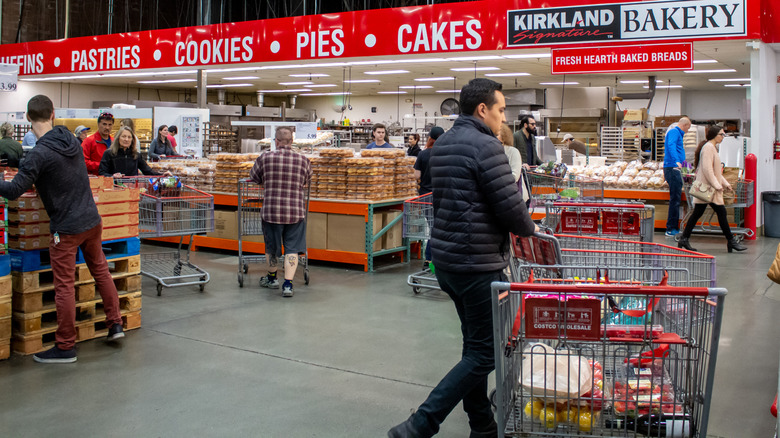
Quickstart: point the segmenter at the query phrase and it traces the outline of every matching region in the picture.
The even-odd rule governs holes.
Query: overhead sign
[[[598,47],[585,47],[558,49],[553,49],[551,59],[551,74],[596,73],[632,72],[657,71],[686,70],[693,70],[693,50],[692,43],[677,43],[671,44],[622,45]]]
[[[707,37],[738,36],[747,34],[745,0],[714,2],[710,0],[680,0],[674,1],[639,2],[577,6],[572,7],[508,10],[507,15],[507,46],[514,47],[581,42],[610,41],[640,39],[644,40]]]

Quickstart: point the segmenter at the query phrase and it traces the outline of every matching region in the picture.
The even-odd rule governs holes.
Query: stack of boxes
[[[388,165],[390,161],[382,158],[375,158],[362,157],[347,159],[347,193],[346,199],[350,200],[369,201],[375,201],[392,198],[393,192],[393,177],[394,167]]]
[[[23,354],[30,354],[50,348],[57,326],[53,275],[49,255],[49,219],[36,193],[27,193],[17,200],[9,203],[9,233],[14,243],[10,252],[12,295],[12,340],[11,344],[13,351]],[[141,317],[140,241],[138,237],[138,213],[139,189],[114,187],[112,178],[90,177],[90,183],[94,198],[103,221],[103,246],[120,298],[120,305],[126,330],[140,327]],[[79,250],[76,260],[75,275],[77,342],[103,336],[107,333],[102,301],[96,293],[94,281]],[[3,308],[2,280],[0,277],[0,312]],[[4,350],[0,340],[0,356]],[[4,333],[0,322],[0,336]]]
[[[347,190],[347,171],[346,160],[353,157],[354,153],[351,149],[329,148],[325,148],[320,151],[320,156],[316,157],[309,157],[311,163],[312,169],[311,191],[310,196],[314,198],[335,199],[345,199]]]
[[[417,157],[400,157],[395,159],[394,184],[393,182],[394,192],[393,198],[408,198],[418,196],[418,184],[414,174],[414,165]]]

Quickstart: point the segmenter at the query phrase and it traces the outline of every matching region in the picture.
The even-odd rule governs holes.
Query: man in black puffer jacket
[[[434,223],[431,237],[432,255],[439,284],[455,303],[463,334],[463,353],[461,361],[448,373],[411,417],[388,432],[389,437],[429,437],[437,433],[440,425],[461,400],[471,428],[470,437],[496,437],[498,432],[487,394],[487,378],[494,367],[492,309],[490,284],[494,281],[506,281],[503,271],[509,261],[509,232],[522,236],[532,235],[536,228],[519,193],[502,145],[496,137],[504,120],[505,100],[499,83],[482,78],[473,80],[460,91],[461,114],[452,128],[437,140],[430,162],[433,191]]]
[[[124,336],[117,292],[102,247],[102,222],[93,197],[82,149],[74,135],[63,126],[53,127],[54,111],[52,102],[47,96],[37,95],[28,102],[27,117],[38,140],[36,145],[24,158],[16,175],[11,182],[0,181],[0,196],[13,200],[19,197],[34,184],[50,219],[51,239],[49,249],[55,292],[55,302],[58,326],[55,335],[55,346],[49,350],[34,354],[34,360],[43,363],[71,363],[77,360],[75,346],[77,334],[75,324],[76,313],[74,284],[76,255],[79,247],[103,301],[108,331],[108,340],[115,340]]]

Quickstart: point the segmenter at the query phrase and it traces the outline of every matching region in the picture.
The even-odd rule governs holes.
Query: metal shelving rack
[[[206,122],[204,123],[205,137],[203,145],[203,151],[205,155],[222,152],[229,153],[239,153],[238,132],[237,128],[232,127],[216,123]]]

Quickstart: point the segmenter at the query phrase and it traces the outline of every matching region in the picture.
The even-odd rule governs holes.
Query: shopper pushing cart
[[[310,163],[308,159],[292,150],[293,130],[289,127],[278,127],[274,138],[277,149],[260,155],[251,171],[251,179],[263,187],[263,203],[261,211],[262,229],[265,245],[268,274],[260,279],[260,286],[276,290],[281,286],[277,276],[283,244],[285,252],[282,262],[284,266],[284,278],[282,286],[282,297],[293,297],[293,279],[299,263],[299,254],[306,254],[306,224],[307,202],[306,191],[311,179],[312,172]]]

